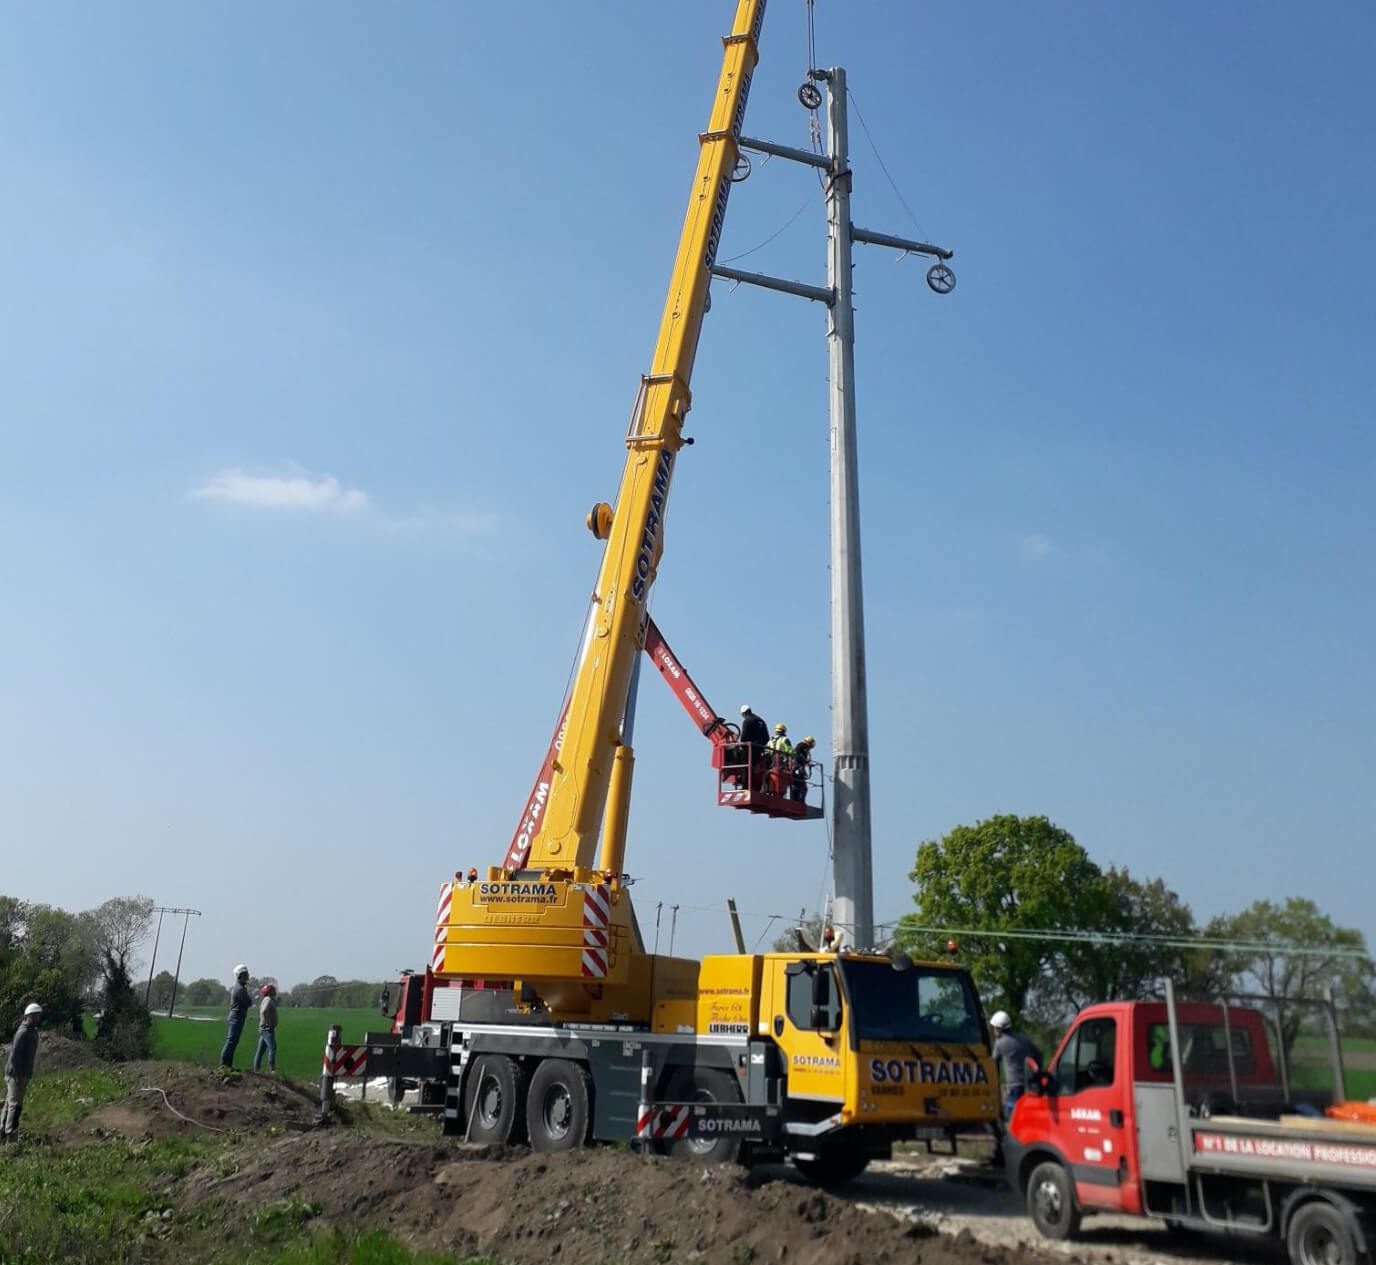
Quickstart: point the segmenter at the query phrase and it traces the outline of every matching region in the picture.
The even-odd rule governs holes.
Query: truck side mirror
[[[1059,1091],[1059,1085],[1053,1073],[1034,1069],[1034,1063],[1028,1073],[1026,1084],[1026,1092],[1030,1095],[1036,1097],[1055,1097]]]

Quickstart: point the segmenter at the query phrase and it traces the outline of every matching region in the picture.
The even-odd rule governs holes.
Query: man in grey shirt
[[[41,1005],[31,1003],[26,1006],[21,1022],[11,1045],[5,1069],[6,1095],[3,1114],[0,1118],[0,1142],[16,1141],[24,1096],[35,1069],[38,1044],[38,1023],[42,1013]]]
[[[239,964],[235,969],[236,984],[231,991],[226,1040],[222,1049],[221,1058],[222,1065],[227,1068],[232,1068],[235,1051],[243,1031],[251,1002],[247,986],[249,971],[245,965]]]
[[[1043,1058],[1041,1050],[1024,1034],[1013,1030],[1011,1018],[1005,1011],[1000,1010],[991,1017],[990,1024],[995,1033],[993,1051],[994,1057],[1002,1062],[1005,1086],[1004,1117],[1011,1115],[1014,1106],[1026,1089],[1026,1065],[1029,1057],[1040,1067]]]

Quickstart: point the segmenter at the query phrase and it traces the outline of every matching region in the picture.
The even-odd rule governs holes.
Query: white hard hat
[[[241,974],[248,974],[249,972],[248,967],[243,964],[237,964],[234,969],[234,974],[236,978]]]
[[[748,713],[752,710],[749,704],[742,704],[740,708],[740,712],[743,716]]]
[[[25,1017],[32,1015],[40,1015],[43,1013],[41,1005],[37,1003],[29,1003],[23,1012]]]
[[[1009,1029],[1013,1026],[1010,1016],[1004,1010],[999,1010],[994,1013],[990,1020],[990,1026],[1000,1030]]]

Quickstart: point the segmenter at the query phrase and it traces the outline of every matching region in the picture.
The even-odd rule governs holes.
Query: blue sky
[[[3,891],[77,908],[133,890],[202,909],[184,969],[223,977],[238,959],[278,977],[382,975],[425,958],[439,880],[500,859],[555,716],[598,557],[581,516],[616,487],[626,418],[648,359],[731,4],[14,7],[0,60],[0,287],[0,524]],[[904,5],[817,0],[819,61],[843,65],[872,136],[917,220],[909,220],[854,118],[855,222],[953,246],[958,290],[933,297],[916,262],[858,247],[857,356],[879,918],[905,912],[915,844],[993,812],[1048,813],[1104,863],[1164,877],[1203,915],[1299,893],[1372,935],[1374,442],[1373,11],[1365,5]],[[654,611],[719,710],[746,702],[797,731],[828,735],[825,322],[816,305],[716,284],[694,380],[693,447],[679,464]],[[823,829],[750,820],[714,807],[706,747],[653,679],[641,693],[630,853],[642,923],[679,902],[677,950],[726,948],[722,899],[735,895],[750,939],[817,898],[827,869]],[[822,208],[810,173],[774,161],[734,191],[721,257],[746,253],[808,203],[789,230],[740,265],[823,280]],[[792,95],[806,68],[802,0],[772,0],[746,130],[805,146],[808,121]],[[747,559],[727,548],[740,523],[768,543]]]

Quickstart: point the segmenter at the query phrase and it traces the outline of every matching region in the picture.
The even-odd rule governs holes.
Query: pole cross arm
[[[786,159],[825,170],[832,165],[829,157],[795,147],[747,137],[742,137],[739,142],[740,148]]]
[[[889,234],[875,232],[851,225],[851,239],[856,242],[889,247],[901,250],[905,252],[925,255],[944,261],[951,259],[954,252],[934,245]]]
[[[835,293],[832,289],[773,277],[714,264],[710,269],[713,275],[738,283],[746,283],[812,300],[831,306],[835,301]]]

